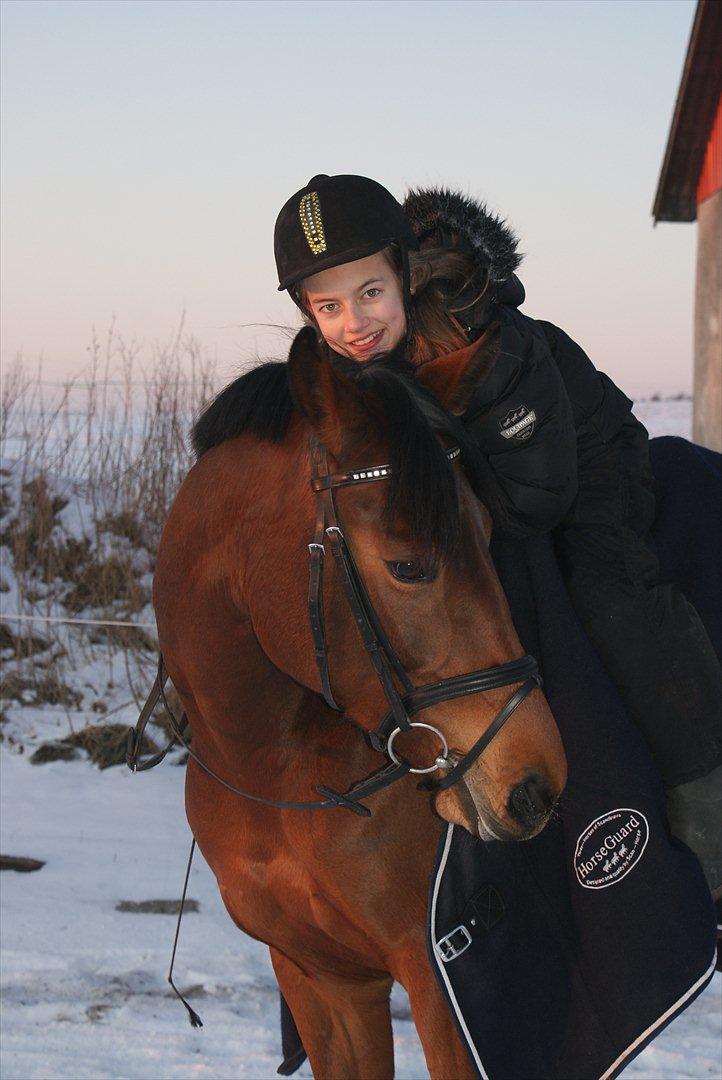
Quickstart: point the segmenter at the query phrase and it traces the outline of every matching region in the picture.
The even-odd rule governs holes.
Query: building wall
[[[697,265],[695,299],[694,352],[694,394],[693,441],[722,453],[722,190],[718,190],[697,205]]]
[[[711,195],[722,188],[722,92],[718,102],[716,115],[712,125],[708,140],[704,159],[698,182],[695,201],[699,204]]]

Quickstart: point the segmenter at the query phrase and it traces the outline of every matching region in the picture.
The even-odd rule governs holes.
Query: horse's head
[[[457,419],[494,344],[493,340],[423,366],[415,377],[397,365],[374,364],[365,369],[350,361],[330,362],[318,349],[311,331],[300,332],[290,353],[289,368],[294,397],[315,437],[327,450],[331,474],[390,464],[391,476],[378,482],[339,487],[334,493],[338,518],[355,566],[390,645],[415,686],[425,686],[516,660],[524,655],[487,548],[491,525],[474,472],[474,451]],[[533,689],[461,779],[433,796],[439,815],[486,839],[525,839],[541,831],[566,781],[566,764],[560,736],[542,692]],[[333,694],[351,719],[370,731],[390,708],[364,648],[335,567],[326,588],[326,631]],[[516,688],[512,684],[426,706],[413,720],[428,723],[444,734],[452,760],[462,759],[493,721]],[[413,764],[428,765],[441,753],[437,737],[421,727],[399,734],[394,748]],[[461,444],[462,454],[452,465],[444,449]]]

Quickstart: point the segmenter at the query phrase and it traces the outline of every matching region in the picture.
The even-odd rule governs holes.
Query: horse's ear
[[[443,406],[452,414],[461,415],[466,409],[472,394],[479,380],[494,364],[499,353],[501,337],[499,323],[493,323],[478,340],[464,349],[438,357],[419,366],[416,371],[416,378],[430,389]]]
[[[353,383],[355,371],[354,361],[339,357],[338,362],[332,361],[312,328],[307,326],[301,329],[293,341],[288,358],[290,383],[294,401],[320,440],[335,457],[341,457],[343,444],[358,430],[363,431],[369,422],[369,416]]]
[[[308,421],[314,427],[323,420],[326,412],[324,401],[323,385],[323,358],[317,336],[312,327],[306,325],[296,335],[291,346],[288,359],[290,384],[295,403]]]

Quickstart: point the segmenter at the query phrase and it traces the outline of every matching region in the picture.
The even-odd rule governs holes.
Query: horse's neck
[[[240,786],[257,793],[278,798],[314,798],[315,783],[331,780],[343,785],[351,782],[367,768],[365,746],[355,729],[329,708],[318,694],[301,686],[277,668],[266,656],[249,628],[242,640],[236,639],[223,654],[216,654],[216,667],[208,672],[203,696],[197,696],[195,715],[191,716],[194,744],[210,765]]]
[[[239,767],[254,756],[291,756],[297,747],[313,745],[322,753],[349,742],[363,744],[349,724],[343,724],[313,689],[318,679],[308,618],[308,542],[313,539],[314,505],[306,456],[306,433],[295,423],[283,444],[262,443],[249,436],[230,441],[202,459],[188,477],[171,513],[159,554],[156,605],[162,647],[172,677],[183,697],[195,736],[215,761],[229,760]]]
[[[310,630],[308,609],[309,543],[314,540],[315,503],[311,488],[307,430],[298,422],[293,423],[283,444],[250,442],[244,446],[239,464],[250,478],[239,492],[239,506],[231,513],[234,519],[236,562],[230,559],[225,568],[228,587],[238,609],[246,614],[262,650],[272,663],[303,686],[315,687],[318,681]]]

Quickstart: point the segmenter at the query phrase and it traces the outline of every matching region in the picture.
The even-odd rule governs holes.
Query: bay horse
[[[317,791],[342,793],[380,770],[371,735],[398,696],[398,669],[418,686],[462,686],[459,692],[422,705],[429,728],[402,724],[394,759],[424,769],[445,744],[431,769],[449,769],[499,725],[512,681],[469,687],[482,671],[513,670],[523,653],[487,549],[491,520],[477,494],[479,482],[458,416],[494,346],[488,336],[465,351],[427,363],[412,377],[397,363],[329,362],[309,328],[296,335],[287,363],[266,364],[235,381],[208,408],[193,429],[198,459],[180,489],[163,532],[153,584],[161,654],[191,724],[194,753],[228,783],[267,799],[307,801]],[[394,1076],[389,998],[394,979],[404,985],[432,1078],[475,1076],[426,954],[426,897],[443,821],[456,823],[482,839],[524,840],[543,828],[566,781],[565,752],[547,704],[536,684],[522,694],[512,715],[454,783],[424,783],[409,772],[368,799],[371,817],[350,813],[344,803],[317,813],[271,808],[239,798],[190,758],[186,778],[186,816],[232,918],[244,932],[268,944],[281,991],[290,1007],[316,1078],[377,1078]],[[352,570],[373,614],[368,616],[400,663],[385,689],[359,637],[360,613],[350,605],[342,560],[331,560],[319,588],[325,615],[325,657],[308,619],[308,553],[322,497],[342,476],[334,493]],[[321,472],[312,473],[319,448],[327,464]],[[333,532],[322,519],[319,548]]]

